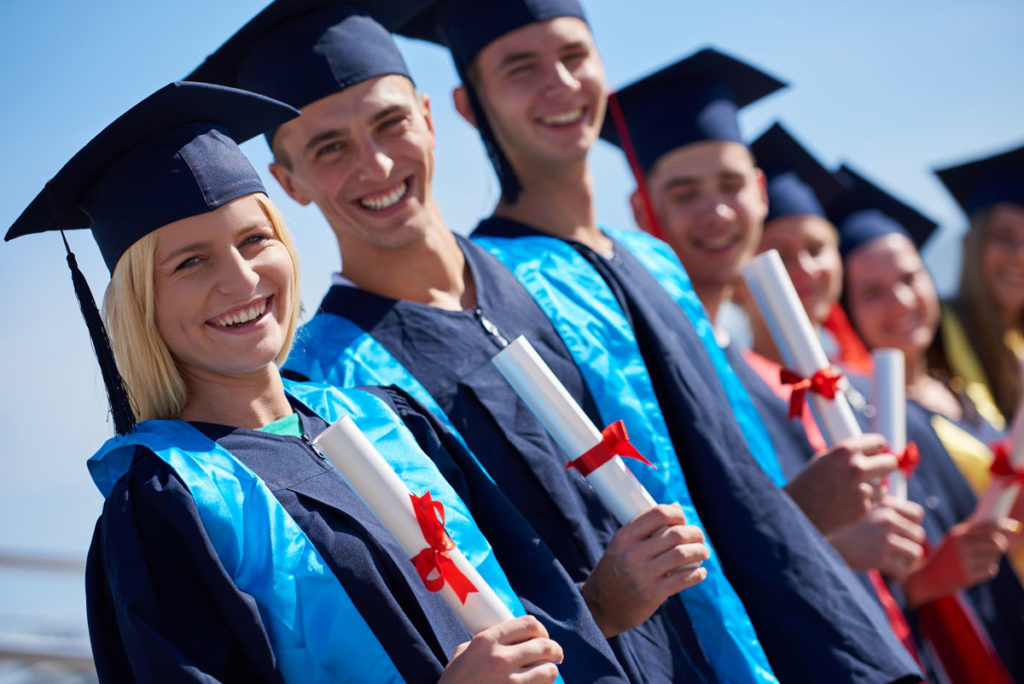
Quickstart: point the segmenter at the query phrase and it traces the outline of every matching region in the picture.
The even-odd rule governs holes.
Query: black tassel
[[[484,144],[485,149],[499,180],[503,201],[513,205],[517,200],[522,187],[508,159],[498,143],[481,104],[473,88],[463,73],[462,79],[477,126],[479,134]]]
[[[72,252],[63,231],[61,231],[67,253],[67,262],[71,272],[74,289],[99,363],[103,379],[107,392],[110,410],[117,433],[122,435],[134,430],[135,419],[128,391],[119,372],[102,319],[86,279],[78,267],[76,257]]]

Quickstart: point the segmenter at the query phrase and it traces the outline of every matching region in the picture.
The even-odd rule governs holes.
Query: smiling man
[[[592,200],[594,189],[586,158],[601,129],[606,99],[602,61],[577,3],[510,0],[486,4],[457,1],[440,3],[431,19],[403,28],[403,32],[444,42],[450,47],[464,84],[455,93],[457,109],[480,131],[503,188],[494,215],[480,224],[472,237],[513,271],[554,325],[595,398],[605,423],[621,415],[631,415],[630,438],[645,439],[666,472],[656,496],[688,502],[687,518],[701,521],[719,558],[723,574],[755,626],[763,653],[748,651],[712,662],[728,678],[765,656],[782,680],[821,678],[888,681],[914,675],[915,667],[897,643],[886,635],[883,616],[805,518],[766,473],[783,480],[764,426],[713,338],[709,324],[684,272],[666,246],[638,234],[598,225]],[[724,653],[705,648],[711,659]]]
[[[635,681],[715,681],[678,593],[702,582],[708,569],[688,567],[708,560],[702,532],[675,506],[656,506],[620,529],[579,474],[565,468],[565,456],[489,360],[510,338],[525,334],[584,407],[597,419],[593,401],[550,323],[508,271],[480,249],[450,233],[431,194],[434,138],[428,97],[417,92],[389,35],[369,17],[347,8],[301,11],[298,3],[275,3],[220,48],[192,77],[222,80],[284,100],[301,109],[301,116],[268,134],[275,157],[272,172],[296,202],[318,204],[335,234],[344,266],[313,319],[303,329],[286,367],[294,373],[344,386],[369,384],[398,385],[459,431],[476,454],[442,470],[452,482],[469,483],[466,494],[483,527],[504,524],[487,518],[489,490],[473,487],[474,478],[491,477],[536,531],[537,553],[523,553],[521,547],[496,544],[498,558],[516,568],[509,577],[565,652],[562,674],[580,681],[611,680],[624,675]],[[537,562],[548,567],[548,547],[581,591],[535,578]],[[619,663],[608,654],[607,637]],[[590,613],[580,612],[584,597]]]

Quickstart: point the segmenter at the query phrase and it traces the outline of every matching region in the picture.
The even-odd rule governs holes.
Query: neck
[[[292,413],[292,409],[286,397],[278,368],[275,364],[269,364],[266,368],[241,376],[226,376],[211,374],[204,371],[191,371],[184,375],[187,392],[187,400],[179,416],[182,420],[204,422],[243,428],[257,429]]]
[[[905,371],[905,383],[909,387],[930,377],[927,371],[927,360],[925,354],[922,352],[911,354],[904,351]]]
[[[598,228],[593,198],[593,179],[585,159],[553,168],[538,164],[535,168],[515,171],[522,187],[516,202],[511,204],[501,199],[494,212],[495,216],[517,221],[557,238],[579,242],[602,253],[611,252],[611,242]]]
[[[704,306],[710,321],[714,324],[723,302],[730,298],[732,294],[732,286],[713,285],[709,286],[701,286],[693,282],[693,289]]]
[[[361,289],[392,299],[415,302],[450,310],[462,310],[475,307],[475,292],[470,271],[453,233],[446,227],[435,205],[427,213],[427,227],[417,239],[401,247],[381,247],[336,232],[343,257],[343,274]]]

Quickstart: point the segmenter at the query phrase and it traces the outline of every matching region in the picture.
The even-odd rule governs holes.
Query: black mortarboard
[[[970,216],[997,203],[1006,202],[1024,206],[1024,146],[1012,150],[982,159],[935,171],[937,175],[966,213]]]
[[[894,233],[902,234],[909,238],[919,250],[938,226],[935,222],[871,182],[843,164],[836,173],[836,177],[845,187],[844,193],[828,207],[829,217],[840,233],[840,252],[843,258],[858,247],[879,237]]]
[[[373,77],[394,74],[411,78],[408,68],[388,30],[404,23],[418,12],[426,2],[370,2],[340,5],[322,0],[276,0],[238,31],[188,76],[188,80],[223,84],[248,90],[272,97],[300,109],[313,102]],[[372,6],[374,16],[369,15],[366,6]],[[266,132],[269,141],[274,136],[271,130]]]
[[[625,148],[624,139],[632,146],[636,161],[646,174],[662,155],[681,146],[707,140],[745,142],[739,131],[737,115],[739,109],[782,88],[786,84],[748,64],[710,48],[706,48],[688,57],[628,85],[609,96],[609,112],[600,135],[613,144]]]
[[[843,187],[830,171],[826,168],[779,123],[775,123],[749,146],[758,165],[764,172],[767,179],[767,191],[769,202],[766,223],[774,218],[798,215],[812,215],[827,217],[823,206],[834,201],[843,191]]]
[[[563,16],[571,16],[586,21],[584,13],[578,0],[491,0],[485,3],[478,0],[433,0],[426,9],[421,8],[417,15],[393,30],[400,34],[445,45],[450,49],[460,72],[471,64],[482,49],[495,40],[526,25]]]
[[[236,144],[299,114],[295,109],[266,97],[216,85],[178,82],[169,84],[127,111],[86,144],[47,184],[8,230],[4,240],[52,230],[91,228],[107,266],[112,273],[120,257],[132,244],[157,228],[177,220],[211,211],[243,195],[265,191],[258,175]],[[129,431],[134,423],[130,402],[117,368],[93,296],[65,240],[74,286],[101,368],[118,434]]]

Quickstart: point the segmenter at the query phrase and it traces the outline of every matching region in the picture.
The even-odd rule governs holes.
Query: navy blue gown
[[[281,681],[267,633],[254,600],[234,585],[213,550],[188,489],[164,461],[140,447],[128,473],[118,481],[104,505],[89,553],[86,577],[89,625],[97,671],[102,681]],[[457,645],[472,638],[438,594],[428,592],[401,548],[353,490],[299,438],[194,422],[195,427],[229,451],[258,475],[318,549],[406,682],[435,682]],[[394,389],[373,389],[402,419],[419,444],[464,500],[486,514],[485,536],[495,540],[494,551],[527,612],[537,617],[566,652],[561,674],[566,681],[625,681],[624,675],[571,580],[536,535],[492,483],[467,482],[458,464],[463,448],[406,396]],[[312,439],[326,427],[322,419],[294,400],[305,435]]]
[[[917,666],[893,635],[881,609],[838,555],[791,500],[769,478],[752,457],[706,351],[684,311],[628,249],[614,241],[614,254],[608,258],[579,243],[569,242],[605,280],[631,324],[698,511],[720,555],[725,572],[744,603],[775,673],[781,681],[809,681],[813,679],[882,682],[917,677]],[[494,217],[484,220],[472,234],[507,238],[543,234],[526,225]]]

